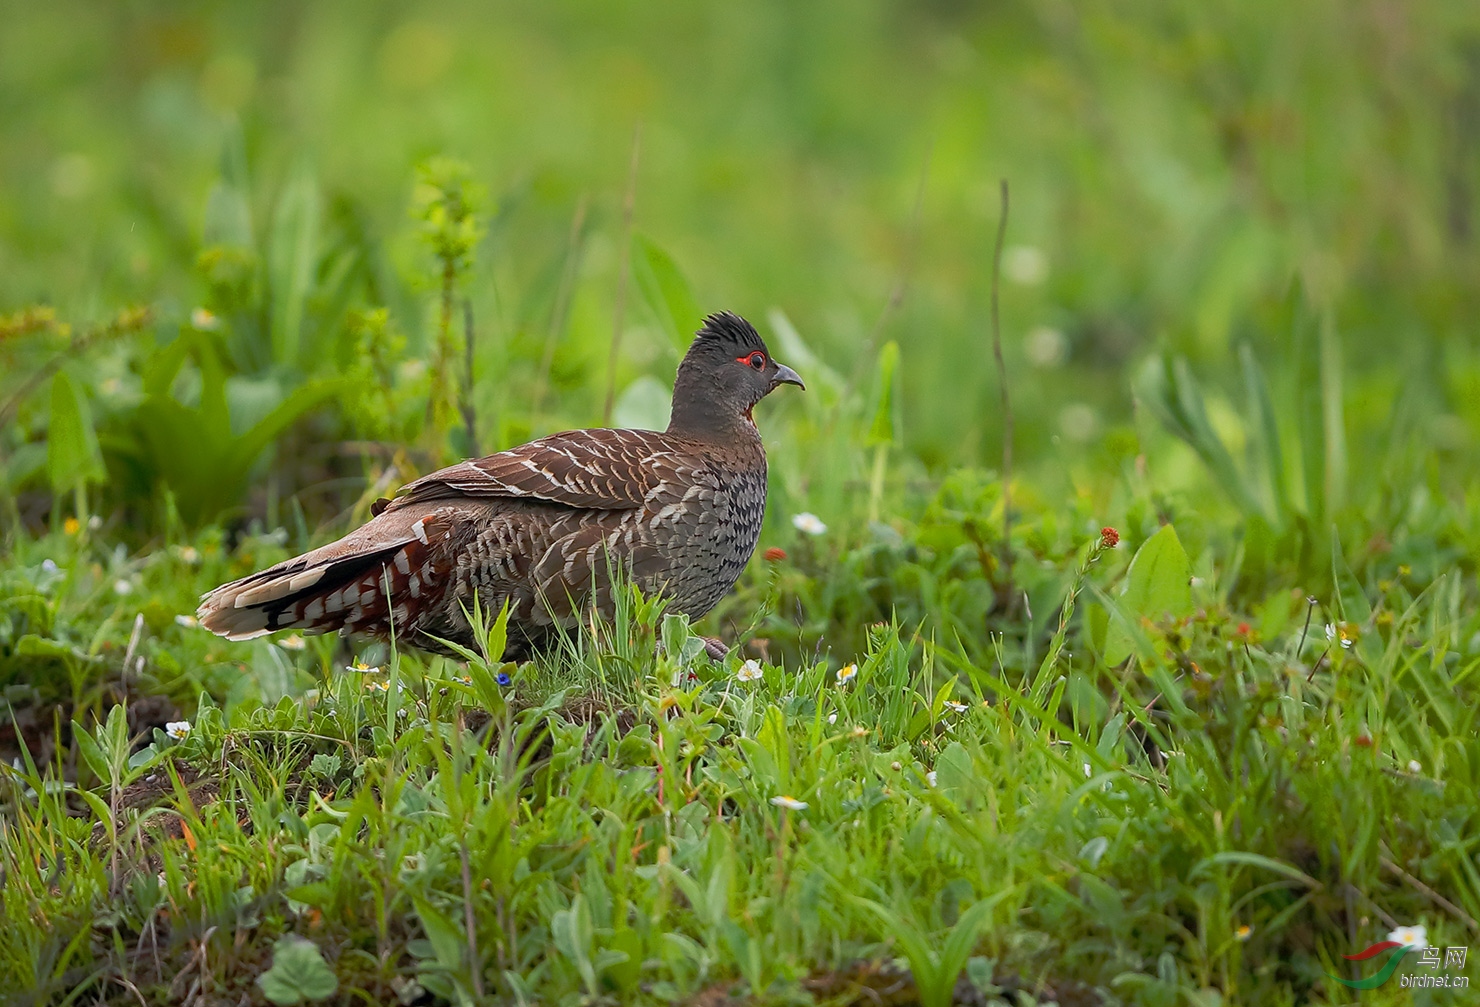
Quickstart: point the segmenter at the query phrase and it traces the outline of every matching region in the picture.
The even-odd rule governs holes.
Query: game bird
[[[203,627],[229,639],[242,641],[280,630],[391,638],[432,652],[449,653],[441,640],[476,649],[469,617],[475,598],[484,612],[497,613],[508,603],[508,658],[525,658],[580,622],[591,608],[609,617],[614,609],[613,580],[625,577],[648,594],[665,597],[668,610],[700,619],[731,589],[757,546],[767,492],[767,457],[751,410],[782,383],[805,387],[798,373],[774,360],[754,327],[736,314],[723,312],[708,316],[677,370],[669,426],[662,432],[631,429],[585,429],[554,434],[509,450],[441,469],[406,485],[394,499],[377,501],[370,521],[337,541],[206,593],[197,613]],[[707,648],[718,658],[726,650],[712,639]]]

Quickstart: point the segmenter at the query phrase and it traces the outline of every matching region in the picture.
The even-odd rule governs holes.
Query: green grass
[[[117,705],[108,723],[6,774],[0,962],[8,989],[34,989],[36,1004],[102,996],[112,1002],[237,1001],[288,981],[337,982],[336,1002],[478,1002],[682,1002],[700,995],[750,1002],[864,1002],[861,986],[900,984],[929,1006],[971,995],[1150,1004],[1355,1002],[1324,974],[1352,968],[1339,957],[1382,938],[1392,923],[1426,923],[1432,944],[1467,945],[1480,902],[1475,863],[1477,666],[1474,580],[1453,570],[1427,578],[1402,556],[1471,542],[1474,512],[1455,506],[1407,523],[1354,564],[1339,559],[1330,595],[1315,603],[1282,586],[1252,605],[1216,544],[1189,559],[1175,536],[1128,533],[1116,551],[1047,510],[1023,524],[1020,562],[1063,592],[1084,583],[1063,651],[1052,650],[1055,604],[1032,603],[1040,633],[965,646],[948,598],[987,586],[980,564],[944,565],[938,518],[954,495],[946,489],[902,535],[887,580],[896,613],[919,605],[919,620],[884,617],[861,632],[856,677],[840,684],[836,671],[855,652],[814,643],[856,625],[881,546],[831,535],[786,543],[793,555],[755,568],[736,601],[774,614],[757,622],[774,654],[792,654],[751,682],[698,654],[685,623],[638,599],[543,663],[499,667],[500,631],[469,665],[386,652],[375,675],[344,672],[345,649],[320,638],[293,652],[267,641],[228,646],[166,616],[200,586],[277,555],[249,542],[235,561],[206,541],[197,567],[161,550],[136,575],[144,604],[111,593],[122,569],[86,568],[100,546],[71,542],[75,574],[18,563],[7,572],[8,613],[29,596],[58,635],[85,618],[121,634],[142,607],[148,687],[180,696],[205,684],[233,697],[224,710],[203,693],[186,739],[130,738]],[[1395,979],[1366,1002],[1408,1002]],[[1119,626],[1129,663],[1105,663]],[[164,676],[164,654],[197,671]],[[809,617],[781,628],[798,601]]]

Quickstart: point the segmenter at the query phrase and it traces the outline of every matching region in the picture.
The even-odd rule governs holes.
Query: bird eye
[[[763,369],[765,365],[765,358],[763,354],[759,352],[755,352],[749,356],[748,362],[751,367],[759,371]]]

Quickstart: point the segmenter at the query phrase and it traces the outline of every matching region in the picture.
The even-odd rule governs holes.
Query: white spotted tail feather
[[[411,614],[403,599],[418,599],[447,575],[446,551],[435,548],[437,541],[450,538],[455,517],[448,509],[423,506],[390,509],[340,540],[214,590],[204,596],[197,613],[202,626],[230,640],[246,640],[280,630],[295,629],[308,633],[374,631],[393,623],[398,629],[406,625]]]

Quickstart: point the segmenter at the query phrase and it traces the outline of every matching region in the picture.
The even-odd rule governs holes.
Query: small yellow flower
[[[469,686],[473,685],[473,680],[471,675],[458,676],[457,680],[463,684]]]
[[[345,666],[345,670],[350,672],[364,674],[373,674],[377,673],[381,670],[379,666],[370,666],[365,663],[363,659],[357,659],[354,664]]]
[[[211,331],[217,329],[220,323],[216,315],[204,307],[196,307],[191,314],[191,323],[194,328],[204,331]]]
[[[951,700],[944,700],[945,707],[958,714],[966,712],[969,708],[967,704]]]
[[[802,801],[786,795],[783,795],[772,798],[770,803],[776,806],[795,811],[806,810],[809,806],[807,802]]]
[[[1235,931],[1235,939],[1241,942],[1247,941],[1252,936],[1253,928],[1248,925],[1242,925]]]
[[[846,685],[858,674],[858,666],[855,664],[849,664],[839,669],[837,673],[837,680],[839,685]]]
[[[66,535],[75,536],[79,532],[81,527],[80,522],[76,517],[67,517],[64,521],[63,528]]]
[[[363,686],[368,690],[386,693],[389,689],[389,682],[381,680],[367,679]]]
[[[276,642],[278,646],[285,650],[292,651],[301,651],[305,649],[306,643],[304,639],[300,634],[294,633]]]

